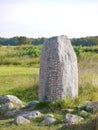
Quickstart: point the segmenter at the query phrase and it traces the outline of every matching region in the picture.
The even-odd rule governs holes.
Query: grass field
[[[28,45],[30,46],[24,45],[26,46],[0,46],[0,65],[13,65],[28,66],[39,67],[39,58],[41,47],[42,46],[34,46]]]
[[[14,95],[18,97],[24,102],[29,102],[33,100],[37,100],[38,99],[38,95],[39,77],[39,57],[33,57],[28,56],[18,57],[17,55],[16,60],[19,63],[22,58],[26,60],[23,60],[22,64],[12,65],[14,64],[6,64],[2,62],[0,68],[0,96],[8,94],[10,94]],[[98,100],[98,53],[90,52],[84,52],[79,56],[78,60],[79,76],[79,96],[78,98],[71,101],[69,100],[65,100],[61,102],[59,102],[59,107],[58,109],[58,104],[55,103],[50,105],[48,109],[50,112],[51,113],[55,114],[55,115],[59,121],[63,115],[62,114],[63,109],[68,108],[72,108],[78,105],[80,105],[84,103],[86,101],[91,100],[89,101],[94,101]],[[41,124],[39,120],[37,121],[31,121],[33,122],[29,125],[25,126],[16,126],[12,123],[13,121],[13,119],[7,119],[5,120],[0,120],[0,130],[28,130],[54,130],[57,128],[61,127],[62,125],[63,124],[59,123],[55,125],[50,126]],[[6,52],[7,47],[3,47],[4,49],[5,50],[1,49],[0,52],[1,57],[5,58],[11,63],[13,62],[9,59],[13,57],[12,56],[4,56],[6,55],[8,50]],[[35,61],[28,65],[27,66],[28,61],[32,61],[30,60]],[[14,52],[15,54],[15,47],[13,52],[12,49],[11,47],[10,49],[11,53]],[[27,57],[29,57],[29,59],[28,58],[24,58]],[[14,58],[15,61],[15,57],[12,58]],[[24,63],[25,61],[26,63],[26,64]],[[46,108],[47,110],[47,105]]]
[[[38,80],[39,69],[37,68],[29,67],[13,66],[0,66],[0,95],[8,94],[12,94],[18,96],[22,100],[26,102],[28,102],[33,99],[37,99],[37,95],[35,94],[35,90],[38,90],[34,88],[37,87],[38,89],[38,82],[39,78]]]
[[[85,52],[87,53],[83,53],[80,58],[78,62],[79,74],[79,91],[81,96],[83,97],[80,97],[85,99],[86,101],[86,99],[89,100],[98,100],[98,53],[93,53]]]

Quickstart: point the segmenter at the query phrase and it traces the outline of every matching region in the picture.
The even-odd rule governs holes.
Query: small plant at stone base
[[[57,112],[62,110],[63,109],[74,108],[78,106],[80,101],[79,101],[78,97],[76,100],[76,98],[72,100],[73,99],[67,99],[66,97],[66,99],[54,101],[48,102],[41,102],[36,105],[36,108],[39,109],[43,109],[43,105],[46,110],[47,110],[47,107],[49,112],[49,110],[53,112],[54,112],[58,111]]]

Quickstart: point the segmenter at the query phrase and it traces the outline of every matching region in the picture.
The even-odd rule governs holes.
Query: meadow
[[[0,46],[0,96],[8,94],[11,94],[16,96],[22,100],[23,102],[27,103],[33,100],[38,100],[38,96],[39,76],[39,65],[40,61],[39,59],[41,46],[39,46],[33,47],[32,51],[30,46]],[[55,125],[44,125],[40,123],[39,119],[38,119],[34,121],[29,125],[25,126],[16,126],[12,123],[13,119],[0,120],[0,130],[27,130],[54,130],[57,128],[61,127],[63,125],[60,123],[61,117],[62,119],[63,113],[62,115],[64,109],[69,108],[77,107],[79,105],[84,104],[85,106],[85,101],[97,101],[98,99],[98,55],[98,47],[84,47],[83,50],[78,53],[78,61],[79,81],[79,97],[75,99],[71,100],[64,100],[60,102],[52,103],[45,106],[45,103],[44,106],[44,110],[42,109],[43,105],[43,104],[37,107],[36,109],[40,109],[44,114],[47,109],[47,106],[49,112],[54,114],[58,121],[59,122]],[[97,50],[97,51],[95,51],[93,50]],[[30,48],[28,49],[25,48]]]

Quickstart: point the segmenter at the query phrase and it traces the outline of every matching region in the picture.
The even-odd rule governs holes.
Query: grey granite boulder
[[[80,115],[86,117],[84,116],[88,116],[92,114],[87,112],[88,111],[83,110],[81,112],[80,110]]]
[[[98,117],[93,118],[95,119],[91,119],[87,121],[81,122],[83,123],[76,124],[72,124],[67,126],[65,125],[61,128],[56,129],[59,130],[98,130]]]
[[[48,114],[50,113],[43,115],[42,118],[44,120],[48,118],[49,117],[50,118],[54,118],[54,115],[52,114]]]
[[[11,102],[12,103],[18,107],[23,107],[24,106],[22,101],[18,98],[16,96],[10,95],[6,95],[1,97],[0,98],[0,104],[3,104]]]
[[[62,35],[60,36],[58,36],[47,39],[43,44],[43,46],[41,54],[40,71],[40,77],[39,94],[39,100],[42,101],[47,101],[60,100],[66,98],[73,98],[78,96],[78,75],[77,60],[76,55],[73,49],[70,41],[66,36]]]
[[[87,111],[98,111],[98,101],[94,101],[96,102],[88,102],[87,104],[87,108],[86,106]]]
[[[80,122],[84,120],[82,117],[76,115],[70,114],[66,114],[65,119],[64,117],[63,121],[66,125],[79,123]]]
[[[12,110],[15,108],[13,104],[14,103],[7,103],[5,104],[0,107],[0,111],[3,112],[7,111]]]
[[[30,124],[30,121],[27,119],[21,116],[17,116],[14,120],[14,124],[19,125],[23,124],[21,125],[25,124],[24,125]]]
[[[37,106],[35,105],[39,103],[39,101],[35,100],[33,101],[32,101],[29,103],[28,103],[26,107],[32,107]]]
[[[44,119],[43,122],[43,123],[48,124],[54,124],[56,121],[56,119],[52,117],[48,117]]]
[[[22,112],[17,116],[22,116],[27,119],[32,120],[32,119],[36,119],[36,118],[41,116],[41,113],[39,111],[35,110],[34,111],[30,111]]]
[[[11,118],[16,116],[16,112],[14,111],[6,111],[4,115],[5,118]]]

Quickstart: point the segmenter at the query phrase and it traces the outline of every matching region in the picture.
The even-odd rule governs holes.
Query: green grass
[[[26,46],[26,45],[24,46],[1,46],[0,49],[0,65],[13,65],[28,66],[39,67],[39,57],[41,49],[41,46],[30,46],[32,45],[28,46],[30,45]]]
[[[78,62],[79,74],[79,95],[82,100],[91,100],[95,101],[98,100],[98,53],[93,53],[89,52],[91,53],[84,52],[81,56]]]
[[[11,94],[18,96],[19,98],[25,102],[35,99],[37,99],[37,93],[36,95],[38,88],[38,81],[39,83],[38,79],[39,69],[37,68],[28,67],[14,66],[0,66],[0,95]]]
[[[48,112],[54,114],[58,122],[56,125],[50,125],[52,126],[45,125],[40,123],[40,120],[38,120],[32,121],[30,125],[24,126],[23,125],[19,126],[15,126],[13,123],[13,119],[0,120],[0,130],[27,130],[55,130],[63,125],[60,121],[63,117],[65,115],[64,110],[68,108],[75,108],[79,105],[84,105],[85,107],[85,101],[97,101],[98,99],[98,53],[92,52],[90,52],[86,51],[88,52],[83,52],[79,55],[78,59],[79,77],[79,97],[77,98],[72,100],[66,99],[59,101],[48,103],[41,103],[35,108],[40,110],[43,114]],[[0,65],[1,63],[0,70],[0,96],[8,94],[11,94],[16,96],[22,100],[24,102],[29,102],[33,100],[38,100],[38,96],[39,78],[39,57],[32,57],[27,55],[21,56],[16,56],[16,52],[17,53],[27,47],[22,47],[16,46],[18,47],[13,47],[7,46],[9,47],[2,47],[1,45],[0,50]]]
[[[33,121],[32,120],[31,124],[27,125],[21,125],[17,126],[13,124],[13,119],[9,119],[7,120],[0,120],[0,130],[55,130],[62,127],[62,124],[50,125],[46,125],[39,122]]]

